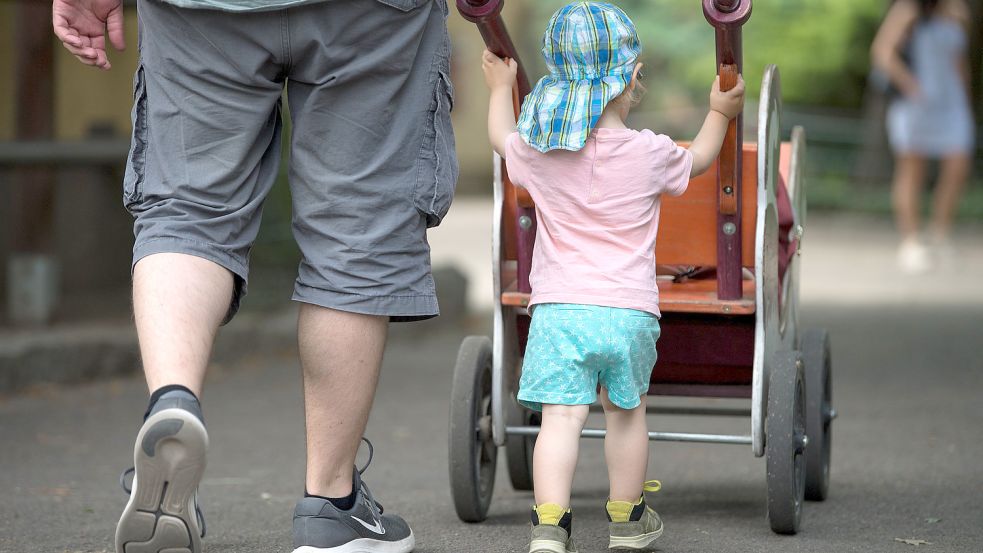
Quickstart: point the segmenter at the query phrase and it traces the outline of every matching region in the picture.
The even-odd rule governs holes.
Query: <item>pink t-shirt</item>
[[[592,131],[581,151],[554,150],[544,154],[528,146],[516,132],[509,136],[506,145],[507,170],[513,183],[528,190],[536,205],[538,225],[530,278],[532,290],[530,305],[545,303],[571,303],[636,309],[659,315],[655,253],[661,194],[680,195],[687,189],[692,163],[692,153],[673,142],[669,137],[644,130],[599,128]]]

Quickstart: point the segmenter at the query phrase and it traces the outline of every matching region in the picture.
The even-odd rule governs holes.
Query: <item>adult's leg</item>
[[[210,261],[190,255],[173,253],[160,253],[145,257],[135,265],[133,279],[133,308],[147,384],[151,392],[167,385],[182,385],[201,398],[202,383],[216,332],[229,307],[234,279],[227,269]]]
[[[292,125],[289,177],[294,211],[293,231],[302,256],[293,298],[301,303],[299,343],[305,381],[308,448],[307,492],[337,499],[347,494],[352,484],[352,465],[372,402],[389,321],[424,319],[437,314],[426,232],[428,220],[422,207],[429,207],[437,186],[447,194],[454,181],[436,172],[435,164],[445,171],[457,166],[452,154],[439,150],[434,138],[450,129],[436,124],[449,120],[449,93],[441,79],[448,58],[446,30],[441,2],[418,2],[414,9],[397,9],[380,2],[338,1],[305,5],[286,12],[293,46],[287,87]],[[351,55],[356,44],[360,55]]]
[[[641,396],[641,403],[638,407],[628,410],[616,406],[608,399],[607,389],[602,389],[601,400],[605,415],[606,425],[606,433],[604,442],[605,456],[609,477],[610,488],[609,497],[610,501],[625,501],[634,503],[641,497],[643,484],[647,470],[649,445],[646,417],[646,396]]]
[[[931,229],[935,238],[943,241],[948,238],[958,203],[967,181],[971,170],[972,160],[968,154],[953,154],[942,159],[938,182],[934,193],[933,210]]]
[[[904,153],[896,155],[892,195],[896,224],[903,241],[917,241],[920,229],[920,218],[921,198],[925,177],[926,159],[920,155],[908,153]]]
[[[280,143],[279,101],[284,83],[273,74],[280,70],[270,59],[269,50],[251,42],[244,44],[241,37],[281,45],[280,27],[263,14],[233,15],[216,11],[183,9],[155,0],[139,2],[140,60],[135,80],[133,139],[124,182],[124,200],[135,220],[133,283],[134,313],[148,385],[152,392],[168,384],[183,385],[199,395],[216,330],[243,290],[251,245],[258,231],[263,200],[278,176]]]
[[[533,467],[535,501],[537,505],[552,503],[569,508],[572,482],[578,457],[580,437],[589,412],[589,405],[549,405],[543,405],[541,429],[534,450]]]
[[[249,250],[258,229],[262,202],[278,174],[280,126],[278,105],[283,85],[280,70],[261,41],[281,45],[280,26],[267,15],[233,15],[216,11],[184,9],[156,0],[140,0],[138,14],[140,21],[140,62],[134,79],[133,138],[124,181],[124,202],[135,219],[133,302],[137,329],[152,403],[134,445],[132,493],[116,527],[116,553],[175,551],[200,552],[204,526],[197,507],[197,489],[206,466],[208,440],[198,400],[215,333],[224,316],[233,311],[246,283]]]
[[[306,488],[309,493],[329,497],[344,497],[352,491],[352,468],[374,398],[388,327],[388,317],[357,314],[301,303],[299,317],[299,348],[303,375],[307,444]]]

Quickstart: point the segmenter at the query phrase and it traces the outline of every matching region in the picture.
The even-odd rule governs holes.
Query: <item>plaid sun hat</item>
[[[541,152],[559,149],[577,151],[583,148],[588,136],[608,102],[620,95],[628,87],[641,47],[634,25],[622,9],[608,3],[579,1],[570,3],[556,12],[550,20],[543,38],[543,54],[550,73],[541,79],[524,101],[517,127],[522,138],[532,147]]]

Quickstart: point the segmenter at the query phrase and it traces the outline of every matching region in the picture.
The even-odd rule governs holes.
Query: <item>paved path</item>
[[[653,444],[649,474],[665,484],[654,503],[667,522],[658,550],[666,552],[896,552],[983,552],[983,358],[979,354],[983,336],[983,243],[979,227],[965,228],[959,245],[970,255],[959,271],[916,279],[898,279],[890,269],[892,239],[888,223],[859,218],[813,218],[807,243],[802,322],[831,330],[834,353],[836,419],[831,493],[828,502],[806,506],[802,533],[793,538],[772,535],[765,519],[765,466],[743,446]],[[69,388],[40,389],[0,401],[0,553],[110,552],[115,522],[126,500],[116,478],[127,467],[146,398],[142,382],[134,377]],[[502,465],[488,522],[470,526],[457,521],[448,492],[446,434],[451,374],[457,345],[464,334],[486,332],[486,318],[480,317],[469,327],[396,332],[387,352],[383,378],[368,432],[378,455],[366,476],[376,495],[390,511],[402,513],[416,528],[420,553],[524,552],[531,494],[511,491]],[[303,481],[303,433],[297,362],[291,354],[262,356],[236,367],[217,367],[210,373],[204,403],[211,440],[210,461],[201,489],[209,530],[206,553],[290,552],[290,515]],[[575,488],[576,535],[582,552],[604,551],[606,481],[600,442],[584,440]],[[652,416],[651,427],[672,430],[745,430],[744,422]],[[915,538],[932,544],[912,547],[894,538]]]

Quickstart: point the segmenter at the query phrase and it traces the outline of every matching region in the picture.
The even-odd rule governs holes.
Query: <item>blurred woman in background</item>
[[[903,270],[910,273],[924,272],[952,253],[948,238],[956,206],[970,173],[974,143],[974,125],[969,100],[968,32],[971,22],[969,9],[964,0],[897,0],[890,8],[874,40],[871,51],[873,64],[887,76],[897,92],[888,108],[887,121],[889,140],[895,155],[895,172],[893,186],[893,203],[901,240],[897,261]],[[921,198],[928,159],[940,159],[939,181],[935,190],[929,238],[931,249],[923,242],[920,232]]]

